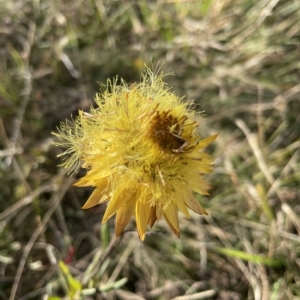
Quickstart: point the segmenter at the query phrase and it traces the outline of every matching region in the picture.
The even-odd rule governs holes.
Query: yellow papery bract
[[[132,198],[128,200],[126,204],[117,211],[115,226],[116,226],[116,236],[119,236],[123,232],[125,228],[128,224],[134,213],[136,205],[136,201],[137,201],[135,197],[132,197]]]
[[[112,82],[108,81],[107,86],[103,87],[102,93],[96,96],[95,101],[98,107],[91,107],[89,114],[81,110],[73,124],[69,126],[69,122],[61,125],[57,133],[53,133],[61,140],[56,144],[67,149],[60,155],[65,157],[62,166],[73,172],[78,169],[80,165],[87,170],[86,175],[73,185],[79,187],[92,186],[96,188],[82,208],[87,209],[108,200],[108,204],[102,222],[106,222],[111,217],[116,214],[116,236],[120,235],[128,224],[132,216],[135,216],[139,237],[144,240],[148,224],[151,228],[162,215],[170,228],[176,236],[180,237],[178,211],[182,212],[186,217],[190,216],[187,207],[200,214],[208,214],[192,193],[208,195],[208,191],[211,187],[203,178],[204,174],[212,172],[212,156],[201,151],[216,139],[217,133],[202,140],[199,131],[201,116],[192,109],[191,102],[181,100],[174,94],[170,90],[162,80],[163,76],[154,74],[148,69],[143,75],[140,83],[129,86],[123,81],[118,86],[116,79]]]
[[[120,208],[127,204],[127,201],[132,197],[134,193],[129,189],[122,187],[118,187],[113,193],[103,217],[102,223],[106,222],[109,218],[115,214]]]
[[[136,203],[135,215],[136,217],[136,222],[139,236],[141,240],[144,240],[146,228],[148,223],[151,211],[151,206],[149,202],[144,198],[140,199],[138,199]]]
[[[155,223],[157,219],[156,214],[156,207],[154,206],[152,207],[151,207],[149,220],[148,221],[149,226],[152,228]]]
[[[81,208],[86,209],[90,208],[96,205],[104,202],[108,200],[109,198],[107,194],[105,192],[105,186],[101,185],[99,185],[94,191],[89,198],[85,204],[85,205]]]
[[[190,215],[187,208],[192,208],[187,204],[190,204],[189,198],[192,197],[194,197],[192,192],[188,188],[186,183],[184,182],[177,182],[176,185],[175,192],[174,194],[176,195],[175,202],[178,208],[185,216],[189,218],[191,216]],[[196,199],[197,204],[199,204],[200,205],[198,201]]]
[[[202,150],[202,149],[207,147],[209,145],[217,138],[218,134],[215,134],[211,136],[200,141],[195,148],[196,152],[198,150]]]
[[[199,214],[208,215],[207,211],[202,207],[195,197],[191,194],[185,198],[185,203],[188,207],[194,211]]]
[[[178,210],[172,202],[168,207],[169,208],[165,209],[163,215],[170,228],[177,237],[180,237],[180,233],[178,217]]]

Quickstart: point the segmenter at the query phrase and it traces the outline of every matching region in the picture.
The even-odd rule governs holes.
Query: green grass
[[[184,299],[300,299],[299,263],[300,247],[299,187],[300,177],[300,71],[300,2],[296,0],[278,1],[231,0],[177,1],[98,1],[2,0],[0,4],[0,250],[0,299],[61,299]],[[160,62],[165,73],[174,72],[165,78],[178,95],[195,100],[198,109],[205,112],[202,131],[203,137],[219,132],[217,140],[208,150],[215,158],[215,172],[206,178],[214,187],[210,196],[200,198],[201,203],[211,214],[207,217],[192,214],[191,220],[181,216],[181,240],[176,239],[163,222],[159,222],[147,235],[143,243],[139,241],[133,220],[123,237],[115,240],[113,219],[105,227],[100,223],[106,205],[85,211],[80,210],[92,190],[72,187],[73,180],[57,167],[59,150],[51,144],[53,138],[50,134],[60,122],[77,114],[78,109],[88,110],[99,87],[99,83],[118,75],[129,82],[137,81],[144,64],[156,66]]]

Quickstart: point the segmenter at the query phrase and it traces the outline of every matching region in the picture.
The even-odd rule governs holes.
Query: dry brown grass
[[[300,71],[300,2],[296,0],[274,0],[130,1],[89,0],[85,1],[15,0],[1,0],[0,5],[0,244],[0,299],[166,299],[181,300],[204,299],[300,299],[299,205],[300,157]],[[219,132],[218,140],[210,149],[216,159],[215,172],[208,179],[214,187],[211,196],[200,199],[210,213],[209,218],[193,214],[191,219],[181,218],[181,241],[174,238],[161,221],[150,233],[143,244],[138,239],[133,222],[120,240],[113,237],[113,222],[100,226],[104,206],[82,212],[81,207],[90,193],[90,189],[79,189],[71,186],[73,180],[58,169],[57,149],[52,146],[50,132],[55,129],[59,122],[76,114],[79,108],[88,109],[98,88],[98,83],[118,74],[127,81],[137,81],[144,64],[153,65],[161,62],[166,73],[174,71],[174,76],[166,77],[176,93],[194,99],[199,110],[204,110],[207,116],[203,124],[203,136]]]

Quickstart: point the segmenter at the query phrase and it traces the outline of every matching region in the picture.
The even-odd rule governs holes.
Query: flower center
[[[187,141],[182,137],[183,125],[187,118],[186,116],[181,117],[180,119],[170,114],[170,111],[166,111],[160,112],[156,111],[156,115],[152,118],[151,122],[151,126],[149,132],[150,138],[164,151],[171,151],[173,152],[183,146]]]

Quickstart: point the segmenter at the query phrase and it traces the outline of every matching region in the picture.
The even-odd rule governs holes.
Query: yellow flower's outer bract
[[[74,185],[78,187],[91,186],[96,188],[82,208],[86,209],[107,201],[108,203],[102,222],[106,222],[111,217],[116,214],[116,236],[121,234],[134,214],[139,235],[143,241],[147,225],[152,226],[162,215],[172,231],[179,237],[180,232],[178,218],[178,211],[189,217],[187,207],[198,213],[207,215],[206,211],[195,198],[194,193],[208,195],[207,191],[210,187],[202,178],[204,174],[212,171],[212,158],[207,154],[203,152],[204,148],[215,140],[217,134],[204,139],[199,136],[199,123],[200,117],[191,107],[191,103],[181,101],[178,97],[171,92],[162,80],[162,75],[155,75],[148,69],[143,75],[141,82],[130,86],[123,81],[118,85],[116,80],[107,84],[102,93],[96,96],[95,100],[97,107],[91,109],[89,114],[79,110],[79,115],[71,126],[62,123],[58,133],[54,133],[60,140],[57,144],[67,150],[61,154],[65,159],[62,166],[70,170],[76,171],[81,163],[87,171],[86,175]]]

